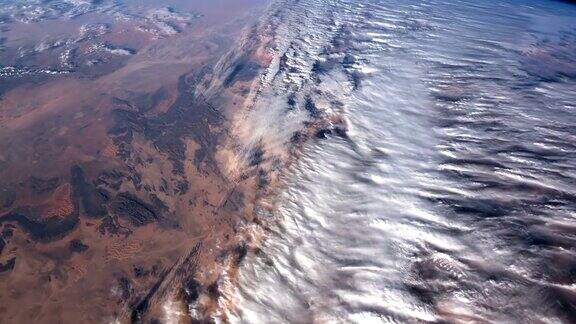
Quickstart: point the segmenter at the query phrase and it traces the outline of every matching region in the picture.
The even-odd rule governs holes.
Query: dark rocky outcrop
[[[6,263],[0,263],[0,273],[11,271],[14,267],[15,266],[16,258],[14,257],[5,262]]]
[[[236,258],[235,263],[238,267],[240,265],[247,255],[248,253],[248,246],[245,242],[241,242],[235,249]]]
[[[79,166],[74,166],[71,170],[71,180],[74,191],[75,199],[80,202],[84,212],[88,217],[98,218],[106,215],[106,210],[104,205],[105,201],[104,197],[101,195],[93,184],[88,182],[85,178],[83,169]]]
[[[53,191],[59,184],[59,178],[55,177],[46,179],[35,177],[30,177],[29,184],[31,189],[33,193],[38,194],[40,194]]]
[[[185,301],[189,304],[190,304],[196,301],[200,295],[201,285],[193,278],[188,278],[185,282],[183,286],[183,294]]]
[[[16,197],[17,197],[15,192],[10,190],[0,190],[0,207],[3,208],[10,208],[14,203],[16,201]]]
[[[0,217],[0,224],[7,222],[16,222],[25,232],[29,234],[31,238],[37,241],[48,241],[61,238],[75,228],[78,223],[78,215],[76,212],[63,219],[61,219],[54,217],[44,220],[33,218],[17,211]]]
[[[69,250],[72,252],[81,253],[87,250],[88,250],[89,246],[85,244],[79,239],[73,239],[69,244]]]
[[[254,79],[258,74],[261,68],[261,66],[255,62],[249,60],[241,57],[233,67],[228,75],[225,79],[223,83],[224,87],[228,87],[239,81],[249,81]]]
[[[159,220],[159,213],[150,205],[144,202],[138,198],[128,193],[121,193],[113,200],[110,206],[113,213],[118,216],[123,217],[131,221],[132,224],[136,226],[140,226]]]

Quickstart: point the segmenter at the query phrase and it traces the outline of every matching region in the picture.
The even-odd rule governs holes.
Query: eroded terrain
[[[0,323],[42,322],[46,323],[119,321],[146,322],[167,317],[175,308],[185,318],[202,319],[214,309],[219,292],[219,265],[229,259],[238,262],[246,255],[246,244],[237,233],[241,222],[253,219],[253,201],[263,180],[258,158],[244,167],[233,168],[236,149],[230,140],[230,117],[250,102],[260,72],[268,64],[266,50],[267,1],[221,1],[211,4],[180,1],[123,3],[115,1],[11,1],[0,5],[0,168]],[[194,310],[188,309],[190,303],[197,305]]]
[[[14,0],[0,4],[0,287],[0,323],[185,322],[324,322],[573,323],[575,316],[574,164],[576,8],[564,1],[500,0],[491,2],[434,0],[423,2],[365,0],[248,0],[188,1],[184,0],[94,1],[70,0],[28,1]]]

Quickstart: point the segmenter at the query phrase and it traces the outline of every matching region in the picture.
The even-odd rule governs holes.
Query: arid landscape
[[[43,2],[15,1],[1,4],[0,100],[0,222],[2,229],[0,244],[0,323],[99,323],[103,321],[148,322],[162,317],[165,300],[173,300],[185,315],[188,311],[187,303],[198,300],[195,318],[200,319],[210,311],[219,293],[217,265],[230,258],[238,263],[246,253],[247,243],[238,239],[237,229],[244,218],[253,218],[252,204],[259,181],[257,156],[253,165],[234,175],[228,173],[232,154],[228,118],[248,101],[259,71],[266,65],[266,52],[258,46],[266,36],[258,33],[255,26],[268,5],[266,1],[223,1],[212,2],[165,1],[141,1],[124,4],[112,1],[82,2],[55,1]]]
[[[0,0],[0,324],[51,323],[576,323],[576,7],[572,1],[538,0],[453,1],[349,0]]]

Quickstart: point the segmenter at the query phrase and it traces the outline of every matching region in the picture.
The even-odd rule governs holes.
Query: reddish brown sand
[[[254,221],[254,204],[260,194],[257,164],[232,175],[226,170],[237,169],[229,131],[230,117],[250,103],[252,90],[258,82],[257,73],[226,81],[235,65],[253,61],[263,69],[269,62],[266,52],[269,29],[253,27],[265,11],[267,2],[222,0],[212,3],[191,4],[186,1],[173,1],[169,4],[204,14],[179,34],[159,39],[137,30],[130,22],[112,21],[112,31],[101,38],[105,42],[138,50],[134,56],[109,58],[100,68],[80,68],[72,73],[52,76],[24,76],[5,84],[0,95],[0,227],[5,245],[0,254],[0,323],[56,323],[147,322],[163,318],[163,304],[170,299],[183,308],[183,320],[206,318],[214,309],[219,290],[220,267],[230,260],[239,260],[245,255],[245,243],[238,232],[244,222]],[[33,35],[42,32],[33,24],[27,26],[15,24],[10,32],[7,45],[15,45],[35,28]],[[42,23],[69,34],[81,23],[56,20]],[[36,65],[55,61],[49,52],[34,59]],[[199,314],[186,313],[189,301],[197,303]],[[81,17],[82,24],[104,17]]]

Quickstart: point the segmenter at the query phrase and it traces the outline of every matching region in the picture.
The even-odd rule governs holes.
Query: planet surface
[[[570,1],[520,0],[472,1],[336,0],[8,0],[0,2],[0,323],[576,323],[576,4]]]

